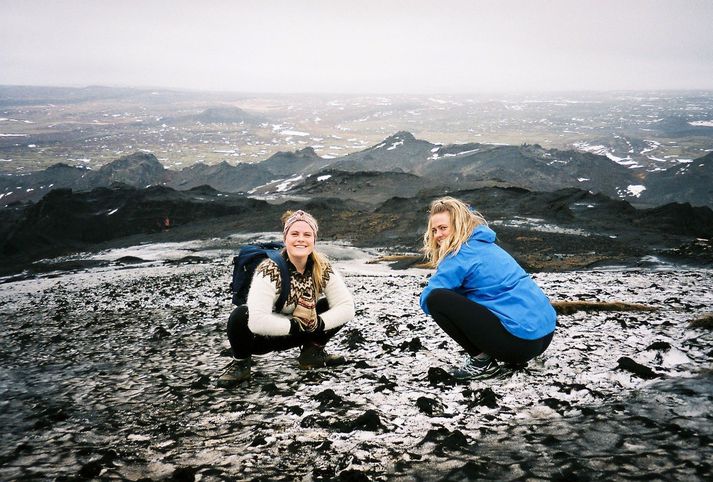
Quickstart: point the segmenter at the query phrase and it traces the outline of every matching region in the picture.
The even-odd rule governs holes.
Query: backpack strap
[[[287,263],[279,251],[269,249],[265,252],[271,260],[275,262],[279,269],[281,280],[281,288],[279,296],[275,306],[275,311],[280,312],[285,305],[290,289],[290,277]]]

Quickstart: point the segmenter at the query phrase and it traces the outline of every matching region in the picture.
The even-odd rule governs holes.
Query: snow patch
[[[397,147],[404,144],[404,141],[402,140],[394,142],[389,148],[388,146],[387,150],[393,150]]]
[[[628,186],[627,187],[627,191],[628,195],[636,197],[640,197],[641,193],[647,189],[644,185],[630,185]]]
[[[311,134],[304,132],[292,130],[282,130],[281,132],[280,130],[280,135],[287,136],[294,136],[303,137],[308,136]]]
[[[287,190],[292,187],[295,183],[303,178],[302,174],[297,176],[292,178],[290,178],[285,180],[276,186],[276,192],[283,192]]]
[[[629,156],[625,157],[620,157],[613,154],[607,146],[601,145],[591,145],[586,142],[578,142],[573,144],[573,147],[581,151],[595,154],[605,156],[618,164],[632,168],[639,168],[644,167],[640,165]]]
[[[580,229],[562,227],[554,224],[548,223],[543,219],[537,218],[516,217],[508,220],[495,220],[488,223],[493,226],[501,226],[519,228],[526,228],[533,231],[577,235],[586,237],[591,236],[591,233]]]

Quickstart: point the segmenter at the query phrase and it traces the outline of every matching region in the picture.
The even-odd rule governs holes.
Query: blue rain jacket
[[[425,314],[430,314],[426,305],[426,299],[432,290],[440,288],[452,290],[487,308],[498,317],[506,330],[516,337],[529,340],[538,339],[552,332],[555,328],[556,314],[547,297],[520,265],[505,251],[494,243],[496,236],[495,232],[484,224],[475,228],[471,236],[461,247],[458,253],[446,256],[438,266],[420,297],[420,304]]]

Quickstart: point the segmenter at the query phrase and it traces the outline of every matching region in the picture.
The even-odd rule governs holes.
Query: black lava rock
[[[433,386],[437,386],[440,384],[449,385],[453,385],[456,383],[456,379],[451,375],[441,368],[437,367],[431,367],[428,371],[428,375],[427,375],[429,383]]]
[[[649,379],[658,378],[662,375],[657,374],[650,368],[640,364],[636,362],[632,359],[628,357],[621,357],[618,361],[618,368],[629,372],[639,377],[645,379]]]
[[[332,389],[326,389],[315,396],[315,399],[320,402],[320,410],[330,407],[337,407],[342,405],[343,401],[342,397],[338,396]]]
[[[420,411],[430,416],[439,415],[443,412],[443,404],[437,400],[427,397],[422,396],[417,399],[416,404]]]

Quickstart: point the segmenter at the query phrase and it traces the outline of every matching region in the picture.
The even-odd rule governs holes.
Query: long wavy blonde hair
[[[312,277],[314,285],[314,295],[316,301],[323,288],[324,275],[329,266],[329,262],[327,258],[316,250],[316,232],[315,235],[315,248],[310,255],[313,262],[312,269]],[[280,217],[283,225],[294,212],[295,211],[288,210]]]
[[[449,254],[458,252],[463,244],[469,239],[475,227],[488,224],[485,218],[478,212],[473,210],[465,203],[452,197],[446,196],[433,201],[430,206],[428,224],[423,237],[423,251],[431,266],[437,267],[444,258]],[[436,241],[432,221],[433,215],[448,212],[451,225],[451,235],[439,245]]]

